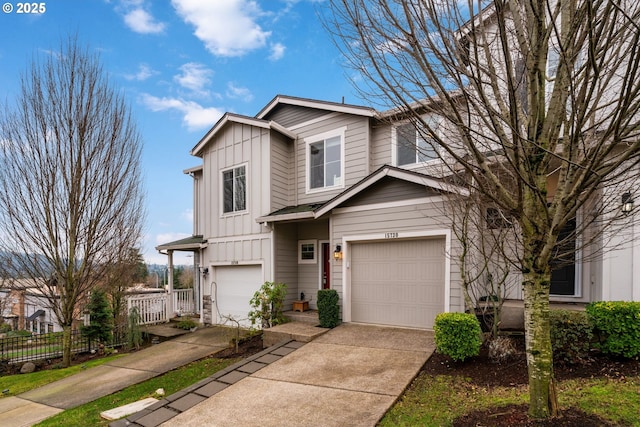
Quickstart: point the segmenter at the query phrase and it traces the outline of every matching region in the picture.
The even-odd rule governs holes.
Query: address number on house
[[[399,237],[399,233],[397,232],[386,232],[385,234],[385,238],[388,239],[394,239]]]

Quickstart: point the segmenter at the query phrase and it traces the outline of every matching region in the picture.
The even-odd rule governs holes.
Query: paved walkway
[[[403,392],[435,349],[432,332],[352,324],[344,324],[306,344],[293,340],[276,345],[157,403],[151,407],[128,418],[111,423],[110,427],[139,426],[145,427],[222,426],[280,426],[290,424],[301,426],[374,426]]]
[[[0,427],[28,427],[64,410],[84,404],[161,374],[227,348],[233,329],[217,327],[209,328],[200,328],[193,333],[177,336],[172,339],[125,356],[97,367],[91,368],[74,375],[13,397],[0,398]]]

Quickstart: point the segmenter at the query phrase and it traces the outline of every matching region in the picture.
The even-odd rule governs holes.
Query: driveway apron
[[[426,331],[347,323],[338,327],[245,378],[165,422],[162,426],[280,426],[290,424],[302,426],[374,426],[412,381],[434,350],[433,333]]]

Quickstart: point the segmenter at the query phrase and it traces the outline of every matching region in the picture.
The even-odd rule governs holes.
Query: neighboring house
[[[464,311],[457,252],[459,245],[452,235],[447,194],[466,192],[439,180],[436,156],[415,148],[424,145],[405,122],[391,124],[382,119],[390,115],[365,107],[278,95],[253,118],[227,112],[193,148],[191,154],[202,159],[202,165],[184,171],[194,178],[194,224],[193,237],[157,246],[159,251],[192,251],[196,262],[201,316],[206,323],[224,323],[224,316],[246,319],[251,297],[264,281],[287,283],[286,309],[304,293],[311,308],[315,308],[317,289],[330,288],[339,292],[343,322],[359,322],[430,329],[438,312]],[[579,264],[568,288],[563,288],[551,300],[581,302],[613,298],[640,300],[640,274],[632,274],[640,265],[629,262],[637,249],[629,245],[615,255]],[[614,282],[610,276],[614,272],[618,276]],[[510,297],[520,298],[519,290]]]
[[[62,331],[62,327],[57,322],[48,300],[30,281],[24,280],[12,280],[11,283],[4,283],[9,287],[0,288],[0,298],[2,310],[1,314],[4,321],[10,325],[13,330],[28,330],[35,334],[39,334]]]

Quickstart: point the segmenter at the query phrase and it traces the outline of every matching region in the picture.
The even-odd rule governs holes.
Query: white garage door
[[[351,309],[352,321],[357,322],[431,329],[436,315],[444,310],[445,276],[445,239],[404,240],[360,243],[353,243],[350,248],[351,272]]]
[[[248,316],[250,309],[250,301],[254,294],[259,289],[263,282],[262,277],[262,269],[260,265],[252,265],[250,266],[233,266],[215,267],[215,281],[217,285],[217,291],[215,296],[217,304],[214,302],[214,310],[217,310],[218,318],[218,323],[224,323],[224,316],[231,316],[237,320],[243,320],[242,324],[249,327]]]

